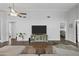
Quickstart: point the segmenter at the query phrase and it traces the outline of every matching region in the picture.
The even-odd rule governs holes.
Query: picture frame
[[[65,24],[64,23],[60,23],[60,29],[65,29]]]

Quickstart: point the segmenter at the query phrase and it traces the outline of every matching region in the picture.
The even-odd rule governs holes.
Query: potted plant
[[[24,39],[24,35],[26,35],[26,33],[23,33],[21,32],[16,34],[17,36],[22,38],[23,39]]]

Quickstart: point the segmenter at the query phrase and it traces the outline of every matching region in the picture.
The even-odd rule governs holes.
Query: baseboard
[[[30,43],[27,41],[17,41],[14,43],[10,45],[28,45]]]
[[[7,41],[3,42],[0,42],[0,48],[9,44],[9,42]]]
[[[64,44],[68,45],[72,45],[76,46],[76,43],[73,42],[68,40],[65,40]]]
[[[17,41],[17,39],[13,38],[11,40],[11,45],[25,45],[29,44],[29,41]]]
[[[53,45],[60,44],[71,45],[77,46],[75,45],[77,44],[73,42],[68,40],[61,41],[59,40],[50,40],[52,41],[48,41],[48,43]]]
[[[49,39],[48,44],[53,45],[60,44],[61,43],[60,40],[50,40]]]
[[[48,44],[52,45],[61,44],[72,45],[76,46],[76,43],[73,42],[68,40],[61,41],[59,40],[50,40],[49,39]],[[16,39],[12,39],[11,42],[12,42],[11,45],[29,45],[29,41],[17,41]]]

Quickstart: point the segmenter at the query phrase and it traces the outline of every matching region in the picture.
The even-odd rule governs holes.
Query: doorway
[[[7,32],[9,32],[8,36],[9,34],[8,38],[9,36],[9,45],[11,45],[11,41],[12,33],[11,28],[12,26],[10,22],[8,24],[9,31]]]
[[[65,35],[66,37],[65,32],[65,23],[60,23],[60,39],[61,43],[64,43],[65,41]]]
[[[15,31],[16,27],[15,26],[16,22],[10,22],[9,21],[8,26],[9,31],[7,32],[9,32],[8,36],[9,34],[8,38],[9,36],[9,45],[11,45],[11,39],[15,37],[16,37],[16,35]]]

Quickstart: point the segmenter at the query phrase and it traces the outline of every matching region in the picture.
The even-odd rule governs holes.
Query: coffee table
[[[40,55],[41,54],[45,54],[46,53],[46,49],[48,46],[48,42],[31,42],[30,46],[31,45],[34,49],[35,47],[36,53],[36,54]]]

